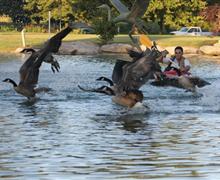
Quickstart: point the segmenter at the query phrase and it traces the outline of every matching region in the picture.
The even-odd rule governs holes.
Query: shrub
[[[150,21],[146,23],[147,29],[148,27],[147,32],[150,34],[160,34],[160,28],[157,22]]]
[[[95,21],[94,22],[94,28],[97,35],[99,35],[99,38],[102,44],[105,44],[113,40],[115,35],[117,34],[117,28],[115,24],[111,21],[104,21],[100,19]]]
[[[0,32],[7,32],[12,31],[16,31],[16,30],[12,23],[0,23]]]

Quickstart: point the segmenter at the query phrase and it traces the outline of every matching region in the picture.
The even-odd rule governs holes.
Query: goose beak
[[[96,79],[96,81],[100,81],[103,80],[103,77],[100,77]]]

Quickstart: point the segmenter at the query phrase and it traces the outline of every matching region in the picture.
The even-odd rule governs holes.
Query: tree
[[[33,22],[37,24],[43,23],[47,23],[48,21],[48,12],[51,11],[51,21],[58,25],[61,20],[65,23],[66,22],[73,17],[71,5],[68,0],[40,0],[42,1],[34,0],[27,0],[27,5],[26,3],[25,9],[28,13],[28,14],[31,18],[32,22]]]
[[[108,4],[109,2],[109,0],[95,0],[91,1],[85,0],[69,0],[69,2],[71,5],[73,14],[76,20],[81,21],[88,22],[86,23],[91,23],[93,19],[99,17],[99,13],[97,7],[101,5],[102,4]]]
[[[209,21],[212,27],[212,30],[216,32],[220,32],[220,5],[215,4],[215,5],[208,6],[206,9],[201,12],[201,14],[205,19],[206,21],[207,19],[208,23]]]
[[[220,1],[218,0],[206,0],[207,4],[210,5],[216,5],[214,4],[219,5],[220,5]]]
[[[159,24],[161,33],[165,32],[164,28],[167,27],[172,28],[170,29],[175,29],[179,28],[183,26],[204,26],[204,22],[203,17],[199,14],[201,10],[203,10],[206,6],[206,2],[203,0],[159,0],[151,0],[150,4],[147,11],[146,16],[147,19],[158,23]]]
[[[12,20],[14,26],[19,30],[21,30],[25,24],[29,22],[29,18],[26,15],[26,11],[25,13],[24,6],[25,2],[22,0],[15,0],[11,1],[5,0],[1,0],[0,3],[0,15],[8,15]]]

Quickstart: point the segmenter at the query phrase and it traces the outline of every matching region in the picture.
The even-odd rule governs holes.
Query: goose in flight
[[[114,17],[113,22],[117,23],[120,22],[126,22],[132,25],[134,26],[132,27],[137,27],[138,30],[142,33],[147,34],[147,26],[145,22],[141,19],[144,14],[145,13],[150,2],[150,0],[135,0],[135,1],[132,6],[131,10],[130,10],[119,0],[110,0],[111,4],[117,9],[120,14],[115,19]],[[129,37],[130,37],[134,45],[140,50],[140,48],[136,39],[132,37],[132,29],[129,33]]]
[[[146,26],[144,22],[141,18],[144,14],[145,13],[150,2],[150,0],[135,0],[134,4],[132,6],[131,10],[127,10],[129,9],[119,0],[110,0],[111,4],[119,11],[120,15],[115,18],[114,19],[113,21],[117,23],[118,22],[127,22],[133,25],[137,26],[138,29],[142,32],[147,33]]]
[[[51,64],[51,69],[53,72],[54,74],[56,71],[59,72],[60,67],[59,63],[54,57],[51,53],[49,54],[45,57],[43,61],[47,63]],[[28,48],[24,48],[21,52],[20,50],[20,53],[28,54],[32,54],[36,52],[36,50],[32,48],[26,47]]]
[[[109,86],[103,86],[99,88],[95,89],[86,89],[79,86],[80,89],[84,91],[102,93],[113,96],[112,98],[113,102],[130,108],[134,106],[138,103],[142,102],[144,97],[142,91],[139,90],[142,85],[146,83],[149,79],[153,78],[154,72],[161,71],[160,67],[156,59],[160,56],[160,52],[155,49],[149,50],[149,49],[145,52],[140,53],[132,50],[128,51],[129,55],[134,59],[130,62],[121,60],[117,60],[114,67],[112,75],[112,80],[105,77],[101,77],[96,80],[109,82]]]
[[[196,92],[196,87],[201,88],[207,85],[210,85],[210,83],[203,79],[196,76],[185,76],[169,77],[162,75],[160,78],[155,81],[151,82],[150,84],[154,86],[163,87],[168,86],[172,86],[177,88],[186,89],[187,91]]]
[[[188,91],[195,92],[197,87],[200,88],[201,88],[207,85],[210,85],[210,83],[203,79],[199,77],[195,76],[178,76],[170,77],[166,76],[162,71],[158,70],[161,69],[159,64],[154,61],[156,63],[154,67],[157,67],[157,69],[153,75],[155,80],[156,81],[151,82],[150,84],[154,86],[162,87],[167,86],[172,86],[178,88],[186,89]],[[133,53],[129,55],[133,57],[133,59],[138,59],[143,56],[143,52],[135,52],[129,51]],[[169,53],[165,50],[159,53],[163,56]],[[156,48],[156,44],[154,44],[155,49]],[[129,74],[131,74],[130,72]]]
[[[11,83],[13,86],[15,91],[20,94],[28,98],[29,99],[34,98],[36,93],[40,92],[45,90],[45,88],[36,88],[38,81],[39,74],[39,70],[43,61],[47,61],[47,58],[52,56],[52,53],[54,53],[58,52],[60,45],[61,47],[62,39],[66,36],[71,32],[73,28],[78,28],[85,24],[79,23],[73,23],[75,24],[70,25],[49,39],[39,51],[36,51],[32,52],[31,56],[27,59],[21,67],[19,71],[20,75],[20,81],[18,85],[16,82],[9,78],[4,79],[3,82]]]

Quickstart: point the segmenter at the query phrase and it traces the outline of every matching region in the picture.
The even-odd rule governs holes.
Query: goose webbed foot
[[[56,71],[59,72],[60,66],[57,60],[53,60],[51,63],[51,69],[53,72],[54,74]]]
[[[51,69],[53,72],[54,74],[56,71],[59,72],[60,66],[58,62],[54,57],[52,54],[49,54],[45,57],[44,62],[51,64]]]

